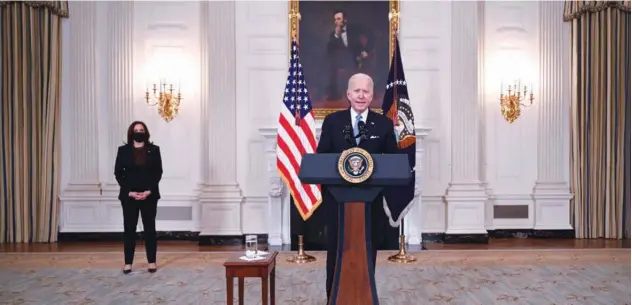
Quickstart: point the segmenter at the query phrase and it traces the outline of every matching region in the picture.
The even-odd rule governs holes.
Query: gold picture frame
[[[388,58],[389,66],[393,55],[395,42],[394,38],[399,28],[400,5],[399,0],[386,0],[382,1],[369,1],[372,2],[388,2],[388,12],[384,12],[389,24],[389,46],[388,50],[389,54]],[[288,48],[291,48],[291,44],[294,37],[300,45],[300,30],[301,14],[299,6],[299,0],[289,0],[289,31]],[[315,119],[319,120],[332,113],[346,108],[324,108],[313,105],[313,110]],[[372,107],[371,110],[382,113],[381,108]],[[338,1],[318,1],[327,3],[338,2]],[[375,86],[383,86],[386,84],[376,83]],[[306,2],[317,2],[315,1],[309,1],[303,0]],[[386,75],[388,71],[382,72]],[[343,2],[347,1],[339,1]]]

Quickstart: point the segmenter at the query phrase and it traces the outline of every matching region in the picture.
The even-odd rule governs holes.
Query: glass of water
[[[257,236],[255,235],[246,235],[245,237],[246,257],[251,258],[252,258],[256,257],[257,253]]]

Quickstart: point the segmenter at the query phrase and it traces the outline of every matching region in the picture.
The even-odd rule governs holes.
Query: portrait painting
[[[365,73],[374,80],[374,97],[370,107],[380,112],[390,65],[392,37],[392,24],[388,17],[395,1],[305,1],[290,0],[290,12],[295,9],[301,17],[293,20],[299,24],[290,24],[290,36],[294,28],[299,45],[300,58],[314,113],[317,119],[321,119],[329,113],[349,107],[346,92],[349,78],[355,73]]]

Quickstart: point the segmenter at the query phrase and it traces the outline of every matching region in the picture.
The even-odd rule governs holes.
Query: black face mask
[[[132,136],[133,140],[137,142],[145,142],[147,139],[147,134],[143,132],[134,132]]]

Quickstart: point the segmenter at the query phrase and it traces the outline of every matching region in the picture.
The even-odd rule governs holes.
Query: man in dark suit
[[[392,121],[381,115],[368,109],[373,99],[374,86],[372,78],[365,74],[355,74],[348,80],[347,97],[350,102],[350,108],[330,114],[323,121],[321,134],[316,153],[340,153],[352,147],[360,147],[372,154],[389,153],[399,153],[396,140]],[[338,217],[338,203],[328,191],[326,186],[322,186],[323,202],[321,208],[325,208],[325,214],[328,215],[326,224],[327,246],[327,271],[326,290],[328,300],[331,292],[333,280],[337,247]],[[371,236],[373,267],[375,272],[377,249],[378,244],[384,242],[385,237],[383,232],[388,224],[387,217],[383,209],[383,198],[381,194],[371,205]],[[364,121],[367,131],[367,139],[356,141],[356,139],[346,140],[343,131],[351,127],[354,136],[358,134],[358,121]]]
[[[370,66],[374,50],[374,39],[372,31],[358,24],[348,24],[346,14],[343,10],[334,11],[334,30],[330,33],[327,48],[327,53],[330,66],[329,69],[330,73],[328,95],[328,100],[337,100],[342,97],[342,92],[338,89],[345,84],[339,84],[339,80],[343,80],[356,73],[361,72],[367,73],[367,66]]]

